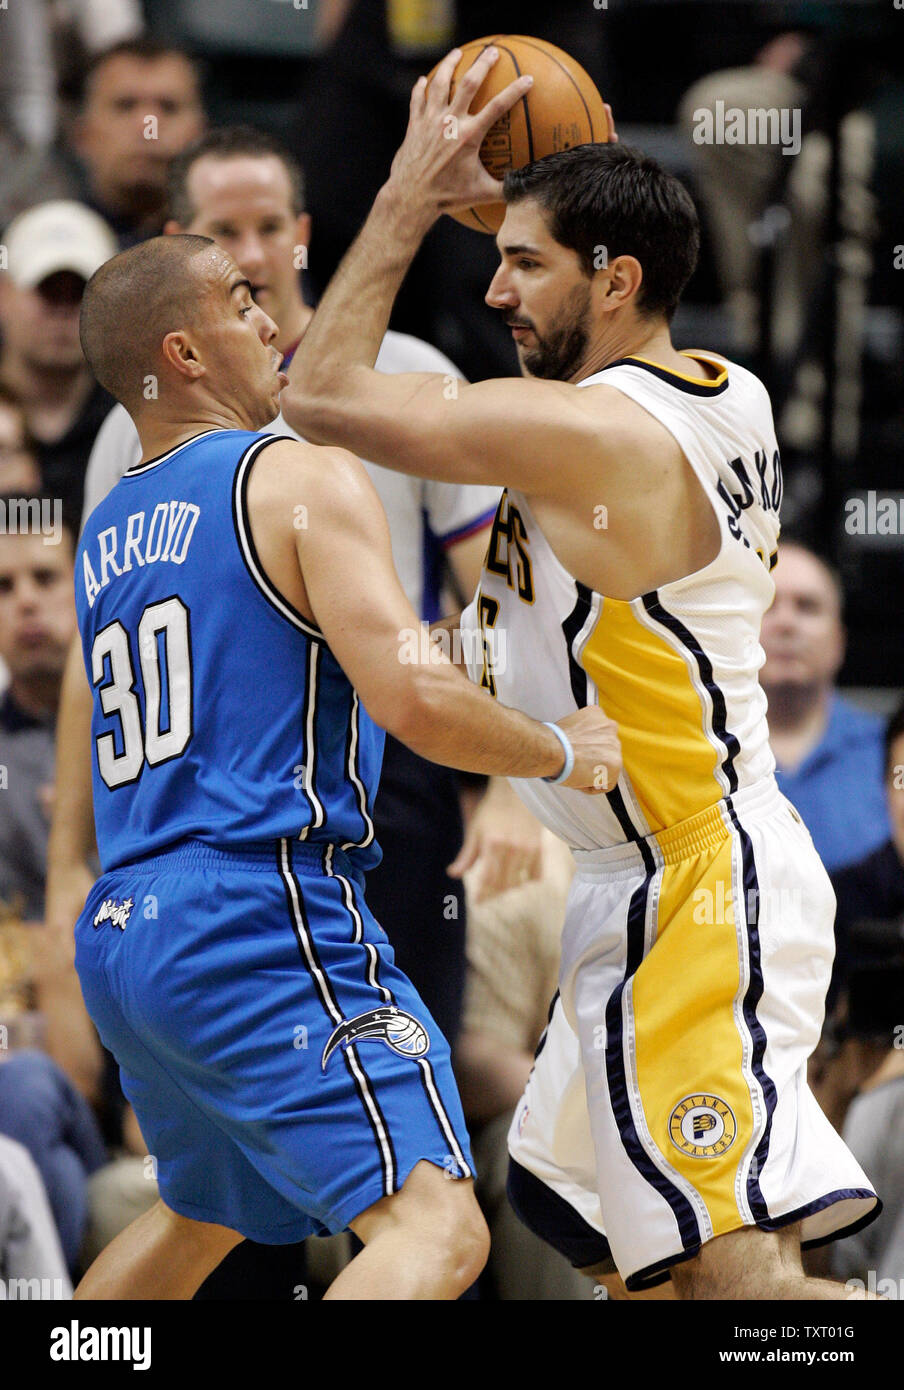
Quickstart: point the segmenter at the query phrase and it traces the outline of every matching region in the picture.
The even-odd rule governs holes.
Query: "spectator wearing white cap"
[[[81,353],[78,330],[80,305],[86,281],[118,248],[112,230],[96,212],[76,202],[54,201],[37,205],[13,220],[3,236],[0,281],[0,384],[15,392],[22,404],[29,433],[33,439],[44,490],[61,500],[64,514],[77,524],[81,508],[86,464],[96,434],[113,401],[96,383]]]

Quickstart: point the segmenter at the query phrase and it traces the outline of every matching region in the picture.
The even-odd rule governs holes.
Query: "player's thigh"
[[[672,1266],[671,1275],[677,1297],[684,1300],[764,1300],[781,1297],[787,1279],[803,1278],[800,1249],[801,1233],[799,1224],[795,1224],[771,1233],[755,1227],[748,1227],[721,1235],[704,1245],[694,1259]]]
[[[382,1198],[350,1222],[351,1229],[367,1245],[385,1232],[396,1231],[414,1240],[484,1252],[484,1259],[489,1247],[489,1232],[475,1197],[473,1180],[468,1178],[452,1179],[447,1171],[423,1159],[416,1164],[398,1192]]]
[[[237,1245],[245,1238],[233,1229],[222,1225],[190,1218],[170,1207],[162,1197],[131,1223],[136,1229],[141,1226],[144,1239],[150,1244],[178,1248],[199,1258],[222,1260]]]

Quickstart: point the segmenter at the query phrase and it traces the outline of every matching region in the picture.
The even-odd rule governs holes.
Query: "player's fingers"
[[[499,57],[498,49],[492,45],[484,48],[460,79],[451,101],[453,110],[460,115],[467,113],[474,96]]]
[[[619,137],[615,128],[614,118],[610,104],[604,101],[604,108],[606,112],[608,124],[608,139],[610,143],[618,143]]]
[[[485,846],[481,856],[475,891],[476,900],[481,901],[494,896],[502,890],[507,881],[507,873],[505,867],[505,859],[506,851],[496,841]]]
[[[426,76],[420,76],[412,89],[409,106],[409,114],[411,118],[416,118],[422,113],[426,105],[426,95],[428,80]]]
[[[452,76],[461,57],[461,50],[456,48],[443,58],[429,82],[429,86],[427,90],[427,104],[434,109],[439,109],[449,105],[449,96]]]
[[[467,835],[458,854],[452,863],[448,865],[446,871],[449,876],[455,878],[461,877],[476,862],[479,851],[479,842],[477,836]]]
[[[533,76],[526,74],[517,78],[494,97],[473,117],[474,123],[471,137],[481,143],[488,130],[521,99],[528,93],[533,84]]]

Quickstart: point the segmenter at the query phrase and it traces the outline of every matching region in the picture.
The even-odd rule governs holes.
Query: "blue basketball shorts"
[[[216,1223],[262,1243],[279,1244],[343,1230],[358,1214],[400,1188],[417,1161],[427,1160],[454,1177],[474,1176],[469,1141],[450,1064],[449,1047],[411,983],[394,964],[393,948],[364,902],[363,876],[340,849],[285,840],[226,852],[191,840],[100,877],[76,925],[76,966],[89,1014],[120,1067],[122,1085],[155,1163],[160,1194],[166,1205],[189,1218]]]

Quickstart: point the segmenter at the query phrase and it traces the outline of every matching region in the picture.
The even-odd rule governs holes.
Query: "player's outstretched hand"
[[[587,706],[557,721],[557,725],[567,736],[574,750],[575,762],[572,774],[563,785],[592,794],[600,794],[614,789],[622,768],[621,747],[616,724],[597,706]]]
[[[500,200],[503,184],[488,173],[479,159],[479,150],[487,132],[530,88],[533,79],[525,75],[514,80],[474,115],[467,113],[472,100],[500,54],[492,45],[481,52],[450,94],[451,80],[462,52],[455,49],[444,58],[429,81],[420,77],[412,92],[407,133],[393,161],[389,182],[407,199],[439,211]]]

